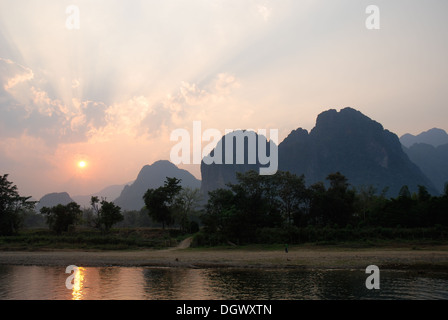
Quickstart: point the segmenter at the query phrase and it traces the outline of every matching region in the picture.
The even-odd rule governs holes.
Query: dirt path
[[[184,249],[189,248],[192,242],[193,238],[194,237],[190,237],[185,239],[175,248],[180,249]]]
[[[180,249],[184,249],[189,248],[192,242],[193,238],[194,237],[189,237],[180,242],[176,247],[172,247],[172,248],[165,249],[165,251],[171,251]]]

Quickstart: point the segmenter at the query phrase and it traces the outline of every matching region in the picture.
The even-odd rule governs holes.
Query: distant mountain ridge
[[[417,143],[423,143],[431,145],[435,147],[442,146],[440,145],[448,144],[448,134],[444,129],[434,128],[427,131],[421,133],[417,135],[413,135],[408,133],[400,137],[400,141],[405,147],[409,148],[413,145]]]
[[[403,147],[404,151],[414,163],[418,165],[426,176],[431,180],[440,193],[443,193],[446,183],[448,183],[448,143],[446,144],[435,147],[432,145],[424,143],[414,143],[410,148]]]
[[[152,165],[145,165],[140,171],[135,181],[129,184],[109,186],[98,192],[90,195],[78,196],[71,197],[67,192],[47,194],[41,199],[35,209],[40,210],[43,206],[52,207],[61,204],[65,205],[71,202],[76,202],[82,207],[90,207],[90,200],[92,196],[103,197],[121,207],[122,211],[139,210],[144,207],[143,196],[146,191],[150,188],[156,188],[163,185],[167,177],[175,177],[181,180],[181,185],[185,187],[196,188],[200,188],[202,182],[196,179],[190,172],[179,168],[167,160],[155,161]]]
[[[131,182],[127,184],[113,185],[107,187],[98,192],[88,195],[82,195],[74,196],[72,197],[74,201],[78,203],[81,207],[90,207],[90,203],[91,199],[92,196],[96,196],[100,198],[104,198],[108,201],[112,201],[119,197],[119,196],[126,185],[132,184],[132,182]]]
[[[69,195],[67,192],[62,192],[60,193],[51,193],[43,196],[36,205],[36,210],[39,211],[44,207],[46,207],[50,208],[59,205],[59,204],[66,205],[74,201]]]
[[[304,174],[307,184],[312,184],[320,181],[324,182],[329,173],[340,172],[348,178],[350,184],[354,186],[373,185],[379,192],[388,187],[388,196],[396,196],[403,185],[407,185],[411,191],[416,191],[418,185],[426,186],[429,192],[437,194],[437,190],[431,182],[403,151],[402,146],[397,135],[383,128],[381,124],[371,119],[353,108],[345,108],[338,111],[333,109],[325,111],[318,115],[315,127],[309,132],[301,128],[292,131],[278,146],[279,160],[279,170],[292,172],[298,175]],[[202,182],[208,182],[207,191],[211,190],[232,181],[235,168],[230,165],[216,165],[210,169],[201,164]],[[229,173],[225,176],[221,175],[223,181],[213,184],[218,171]]]
[[[163,160],[154,162],[152,165],[145,165],[140,171],[135,181],[130,185],[126,185],[117,199],[115,199],[114,203],[122,208],[122,210],[141,210],[144,206],[143,196],[148,189],[153,188],[157,188],[163,185],[167,177],[174,177],[181,180],[181,185],[184,187],[197,188],[201,188],[201,182],[194,177],[190,172],[179,168],[169,161]]]
[[[402,143],[404,152],[408,155],[411,161],[418,165],[424,174],[429,178],[440,193],[444,192],[445,185],[448,181],[448,134],[444,129],[434,128],[416,135],[408,134],[403,135],[400,139],[401,144]]]

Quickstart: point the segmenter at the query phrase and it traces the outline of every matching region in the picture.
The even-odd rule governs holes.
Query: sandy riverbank
[[[362,249],[340,248],[293,248],[287,253],[281,250],[246,249],[190,249],[115,251],[36,251],[31,252],[21,251],[0,251],[0,265],[39,265],[62,266],[74,265],[87,267],[110,266],[156,266],[202,268],[223,267],[268,268],[339,268],[343,269],[358,268],[365,268],[369,265],[373,264],[385,269],[443,270],[448,272],[448,246],[439,246],[422,249],[402,248],[374,248]]]

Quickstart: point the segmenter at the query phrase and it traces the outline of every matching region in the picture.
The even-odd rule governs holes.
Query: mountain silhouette
[[[437,147],[448,143],[448,135],[445,130],[436,128],[434,128],[427,131],[421,133],[417,135],[407,134],[403,135],[400,139],[400,141],[405,147],[409,148],[413,145],[417,143],[423,143],[431,145]]]
[[[60,193],[51,193],[43,196],[36,205],[36,211],[40,211],[41,208],[46,207],[50,208],[59,205],[59,204],[66,205],[74,201],[69,195],[67,192],[62,192]]]
[[[294,130],[279,144],[278,149],[279,170],[286,171],[299,175],[304,174],[308,185],[321,181],[325,182],[327,176],[331,173],[339,172],[346,176],[351,185],[357,187],[371,185],[379,192],[387,189],[387,196],[396,196],[403,185],[407,185],[411,191],[416,191],[419,185],[425,186],[430,193],[437,194],[437,190],[431,182],[409,158],[404,151],[397,135],[383,128],[381,124],[369,118],[360,112],[352,108],[345,108],[339,111],[332,109],[318,115],[315,127],[309,132],[301,128]],[[223,186],[227,182],[234,182],[236,171],[246,171],[253,168],[257,169],[257,165],[253,166],[240,166],[224,164],[218,165],[207,165],[203,163],[201,167],[203,191],[209,191]]]
[[[411,191],[417,191],[419,185],[425,186],[432,193],[438,193],[436,189],[431,182],[404,152],[397,135],[383,128],[381,124],[371,119],[353,108],[345,108],[339,111],[332,109],[321,113],[317,118],[315,127],[309,133],[302,129],[294,130],[279,146],[279,156],[280,170],[289,171],[299,175],[304,173],[307,183],[313,183],[325,180],[329,173],[339,172],[346,176],[350,184],[356,187],[372,185],[380,192],[388,187],[388,196],[396,196],[403,185],[407,185]]]
[[[436,146],[425,143],[414,143],[410,148],[402,147],[411,160],[420,167],[424,174],[429,178],[440,193],[443,193],[445,185],[448,181],[448,143],[443,145]]]
[[[135,181],[130,185],[126,185],[117,199],[113,201],[116,205],[120,206],[122,210],[130,211],[131,210],[141,210],[144,206],[143,196],[148,189],[153,188],[157,188],[163,185],[167,177],[174,177],[181,180],[181,184],[183,187],[200,188],[201,184],[200,180],[198,180],[189,172],[179,168],[170,162],[165,160],[161,160],[149,165],[144,166],[139,173]]]
[[[84,208],[90,207],[91,198],[92,196],[96,196],[100,199],[104,198],[108,201],[111,201],[116,199],[121,193],[124,188],[124,187],[129,184],[123,184],[119,185],[112,185],[104,188],[100,191],[89,195],[84,195],[72,196],[73,200],[77,202],[81,207],[86,207]],[[133,182],[129,183],[130,184]]]
[[[260,135],[253,131],[237,130],[227,134],[221,138],[216,147],[211,151],[209,155],[202,160],[201,165],[201,174],[202,180],[201,187],[201,191],[205,196],[210,191],[219,188],[225,188],[227,183],[236,183],[236,172],[244,172],[252,170],[259,172],[261,168],[269,168],[271,164],[261,164],[259,156],[259,147],[264,143],[265,149],[260,152],[269,158],[270,154],[270,150],[277,152],[278,147],[273,141],[267,141],[266,136]],[[226,160],[226,141],[232,138],[232,157]],[[242,141],[240,152],[244,154],[243,164],[238,164],[237,157],[238,141]],[[221,163],[206,164],[207,159],[214,158],[218,159],[218,151],[221,151]],[[250,140],[251,139],[255,146],[251,151],[252,161],[250,161],[248,144]]]

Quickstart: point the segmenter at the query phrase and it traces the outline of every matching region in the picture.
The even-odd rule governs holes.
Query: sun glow
[[[86,167],[87,166],[87,162],[85,161],[79,161],[78,163],[78,167],[82,169]]]
[[[84,271],[85,273],[85,269],[81,267],[79,267],[75,273],[74,272],[75,276],[73,282],[72,300],[81,300],[83,297],[84,277],[85,277]]]

